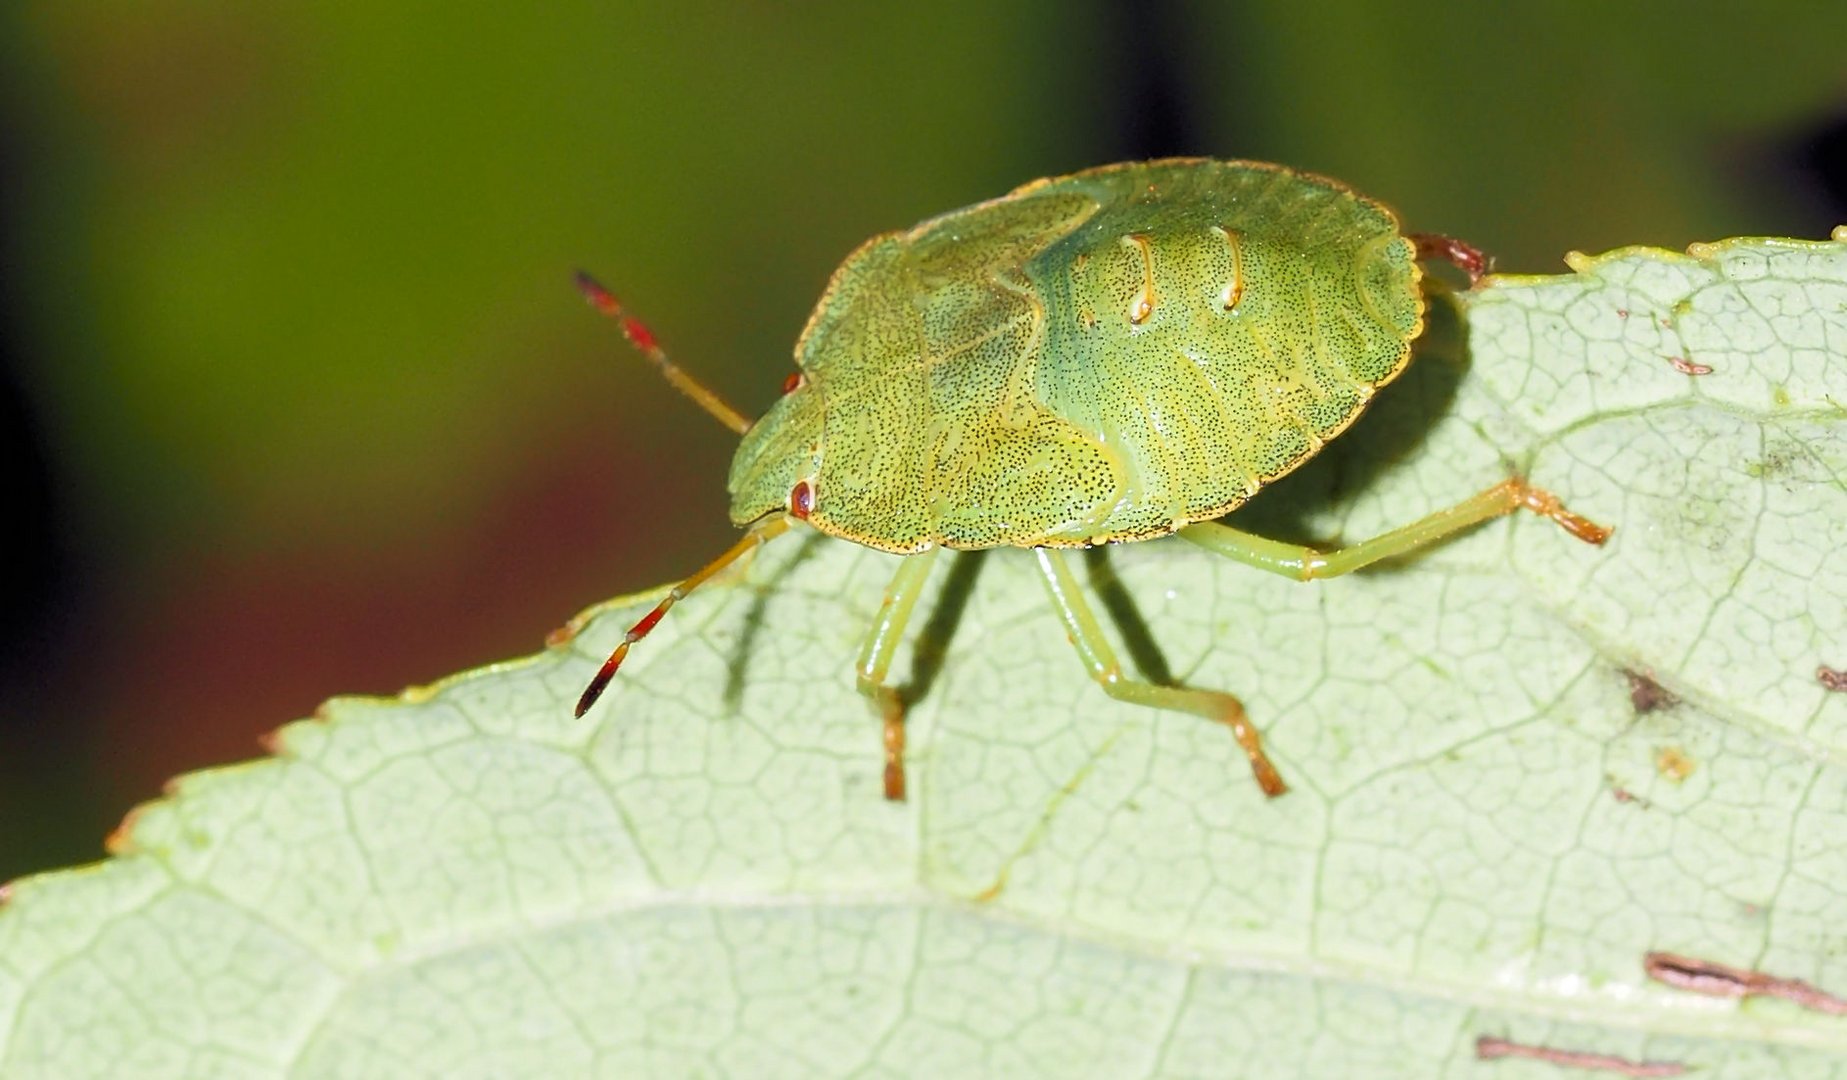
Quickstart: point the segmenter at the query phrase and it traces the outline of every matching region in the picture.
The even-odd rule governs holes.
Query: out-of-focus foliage
[[[1334,174],[1399,207],[1415,226],[1467,234],[1520,270],[1554,270],[1559,252],[1639,239],[1673,245],[1733,232],[1822,236],[1831,222],[1783,167],[1785,143],[1841,106],[1838,37],[1818,31],[1813,5],[1667,4],[1522,12],[1441,4],[1310,11],[1278,0],[1239,4],[673,5],[130,5],[27,0],[0,14],[6,375],[29,417],[34,459],[12,466],[45,480],[56,497],[27,516],[64,556],[35,600],[10,612],[0,716],[0,877],[85,856],[120,807],[175,771],[247,753],[253,733],[341,690],[379,691],[529,648],[554,620],[595,597],[682,574],[727,539],[721,480],[733,440],[643,371],[568,290],[573,266],[594,268],[645,315],[680,358],[749,411],[772,399],[806,311],[835,262],[865,236],[1048,174],[1112,159],[1170,152],[1270,158]]]

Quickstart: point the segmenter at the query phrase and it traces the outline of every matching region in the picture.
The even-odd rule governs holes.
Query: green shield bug
[[[1389,209],[1331,180],[1260,162],[1177,159],[1112,165],[1030,183],[1000,197],[867,241],[834,273],[795,348],[796,366],[779,401],[754,424],[672,364],[651,333],[606,290],[580,274],[581,290],[674,385],[743,437],[728,479],[733,522],[748,529],[737,544],[675,588],[623,638],[582,695],[577,716],[591,708],[629,651],[677,601],[732,561],[797,524],[903,556],[857,659],[858,684],[883,721],[886,798],[905,798],[903,705],[887,671],[938,549],[1033,548],[1050,599],[1090,676],[1117,699],[1202,716],[1229,726],[1268,796],[1287,790],[1238,699],[1227,692],[1137,682],[1125,676],[1060,549],[1176,535],[1257,568],[1305,580],[1344,574],[1522,508],[1549,518],[1581,540],[1600,545],[1610,533],[1517,476],[1392,532],[1326,553],[1253,535],[1213,521],[1299,466],[1356,419],[1376,391],[1404,370],[1425,320],[1419,259],[1445,258],[1479,279],[1486,262],[1477,250],[1447,237],[1404,235]]]

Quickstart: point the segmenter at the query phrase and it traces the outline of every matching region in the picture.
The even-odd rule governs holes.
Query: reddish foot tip
[[[1613,527],[1603,526],[1575,514],[1567,512],[1562,513],[1553,519],[1576,538],[1594,546],[1600,546],[1607,542],[1613,532]]]
[[[1577,539],[1595,546],[1600,546],[1607,542],[1614,531],[1612,527],[1604,526],[1566,509],[1557,497],[1548,492],[1526,486],[1524,481],[1517,479],[1513,482],[1518,485],[1520,505],[1553,521]]]
[[[1287,793],[1289,788],[1266,759],[1259,763],[1253,761],[1253,768],[1258,782],[1265,795],[1270,798],[1275,798]]]
[[[1413,234],[1410,238],[1415,245],[1417,259],[1441,259],[1455,265],[1467,275],[1471,288],[1492,269],[1492,259],[1482,250],[1454,237],[1438,234]]]

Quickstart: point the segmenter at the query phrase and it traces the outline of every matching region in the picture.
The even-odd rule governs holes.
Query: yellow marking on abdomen
[[[1233,266],[1231,279],[1221,292],[1220,297],[1223,308],[1227,311],[1233,310],[1241,299],[1244,287],[1241,245],[1241,238],[1238,232],[1214,225],[1210,228],[1225,239],[1231,254]]]
[[[1132,325],[1142,325],[1152,316],[1155,305],[1155,290],[1153,260],[1150,239],[1144,234],[1129,234],[1121,237],[1120,242],[1139,253],[1143,263],[1143,286],[1141,292],[1131,299],[1128,309],[1128,318]]]

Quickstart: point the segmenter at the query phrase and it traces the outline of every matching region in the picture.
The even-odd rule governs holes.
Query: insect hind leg
[[[1419,261],[1435,259],[1449,262],[1463,271],[1468,277],[1471,288],[1492,269],[1492,258],[1480,249],[1457,238],[1441,234],[1429,233],[1414,233],[1407,237],[1415,246],[1415,256]]]
[[[1524,509],[1553,521],[1578,540],[1601,546],[1613,531],[1567,509],[1558,497],[1515,476],[1459,503],[1401,527],[1359,543],[1325,552],[1266,538],[1216,522],[1201,522],[1181,528],[1176,534],[1204,548],[1263,570],[1304,581],[1343,575],[1386,559],[1412,554],[1474,525]]]
[[[1034,549],[1050,597],[1089,674],[1112,698],[1149,707],[1189,713],[1227,725],[1248,759],[1259,785],[1267,797],[1276,797],[1287,792],[1287,786],[1263,750],[1257,729],[1251,724],[1239,699],[1226,692],[1166,686],[1124,678],[1118,661],[1061,552],[1047,547]]]

